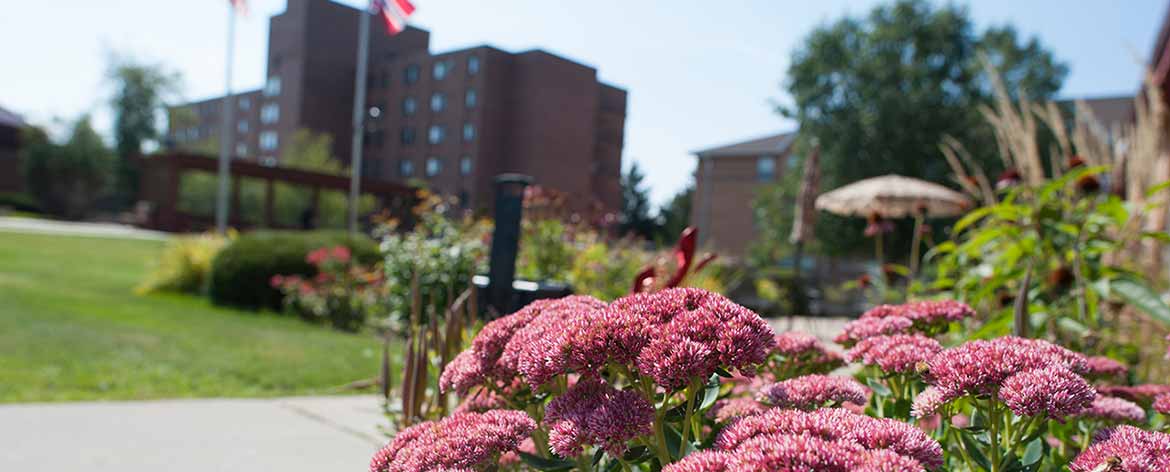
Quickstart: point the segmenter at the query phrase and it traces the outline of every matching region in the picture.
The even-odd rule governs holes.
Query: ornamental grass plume
[[[795,435],[812,437],[831,442],[856,444],[867,450],[885,450],[913,459],[924,466],[933,469],[942,466],[943,458],[941,445],[921,430],[907,423],[891,419],[875,418],[850,412],[844,409],[821,409],[810,412],[774,408],[763,413],[742,418],[725,427],[715,439],[714,449],[735,452],[752,439],[760,436],[781,435]]]
[[[1080,413],[1091,405],[1096,395],[1095,391],[1084,378],[1063,366],[1057,365],[1038,369],[1022,371],[1005,379],[999,390],[998,396],[1016,415],[1033,417],[1038,416],[1051,418],[1062,422],[1066,418]]]
[[[535,422],[522,411],[496,410],[483,413],[458,413],[436,422],[423,422],[401,431],[385,446],[374,455],[370,465],[370,472],[415,472],[483,469],[495,464],[502,454],[516,450],[524,439],[528,437],[536,427]]]
[[[1096,472],[1100,471],[1119,472],[1164,472],[1170,470],[1170,434],[1144,431],[1126,424],[1098,432],[1091,445],[1073,460],[1069,467],[1072,472]]]
[[[919,334],[879,336],[863,339],[847,352],[845,356],[847,361],[876,366],[883,372],[904,374],[914,372],[919,364],[927,361],[942,349],[942,345],[934,339]]]
[[[911,319],[899,316],[861,318],[847,323],[842,332],[834,338],[834,342],[848,347],[864,339],[877,336],[900,334],[905,334],[913,331],[914,323]]]
[[[1097,395],[1087,409],[1076,415],[1080,418],[1114,423],[1141,423],[1146,421],[1146,412],[1138,405],[1125,399]]]
[[[1154,401],[1152,406],[1154,411],[1161,414],[1170,416],[1170,394],[1163,394],[1156,397]]]
[[[633,390],[620,391],[597,379],[583,379],[562,395],[553,399],[547,406],[544,421],[549,430],[549,447],[557,455],[568,458],[580,455],[583,445],[596,445],[601,447],[613,457],[620,457],[626,450],[627,441],[650,432],[654,417],[654,408],[641,394]]]
[[[763,398],[772,405],[783,408],[791,408],[811,410],[827,406],[839,406],[847,402],[862,405],[867,404],[870,394],[869,389],[850,377],[813,374],[786,380],[764,387],[760,393]]]

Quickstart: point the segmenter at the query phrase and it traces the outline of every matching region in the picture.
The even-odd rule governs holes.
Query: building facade
[[[757,222],[751,203],[760,187],[779,181],[788,172],[793,171],[792,165],[800,160],[792,155],[796,132],[787,132],[696,151],[698,163],[695,173],[695,188],[692,204],[691,224],[699,228],[700,244],[732,258],[743,257],[758,233]]]
[[[429,32],[412,27],[394,37],[381,34],[383,26],[367,14],[371,29],[363,155],[363,175],[393,181],[414,183],[457,197],[470,209],[490,207],[493,176],[510,171],[531,175],[537,184],[568,193],[575,210],[620,208],[620,178],[626,104],[626,91],[598,81],[596,69],[540,50],[511,53],[487,45],[439,53],[429,52]],[[358,10],[326,0],[288,0],[286,11],[271,18],[266,84],[262,89],[244,92],[235,97],[234,156],[278,166],[294,132],[302,128],[331,135],[335,158],[348,163],[351,153],[351,128]],[[172,108],[169,140],[179,147],[215,141],[220,129],[219,98]]]

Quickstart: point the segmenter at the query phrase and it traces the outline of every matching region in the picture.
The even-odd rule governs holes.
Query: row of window
[[[427,131],[427,143],[434,145],[443,143],[447,135],[446,127],[442,125],[431,125]],[[404,145],[413,145],[416,140],[416,133],[413,127],[406,126],[401,129],[400,136],[400,142]],[[462,130],[462,135],[463,141],[468,142],[474,141],[476,137],[476,129],[473,123],[464,123]]]
[[[426,159],[424,169],[425,176],[429,178],[437,176],[442,172],[442,160],[437,157],[430,157]],[[399,173],[401,177],[406,178],[414,177],[414,162],[407,159],[399,161]],[[461,176],[469,176],[472,171],[472,160],[470,156],[462,156],[459,162],[459,172]]]
[[[434,112],[441,112],[446,108],[447,104],[446,95],[440,92],[437,92],[431,95],[430,102],[430,109]],[[404,116],[414,116],[418,109],[418,105],[415,98],[409,96],[402,99],[401,109]],[[478,104],[478,97],[477,92],[473,89],[466,90],[464,104],[466,108],[471,109],[475,108]],[[369,116],[372,118],[379,118],[382,114],[381,106],[376,105],[369,108]]]
[[[443,80],[446,77],[454,70],[455,64],[452,59],[436,60],[432,65],[431,72],[432,78],[437,81]],[[419,65],[415,64],[410,64],[403,69],[403,82],[408,85],[415,83],[420,79],[421,74]],[[476,56],[470,56],[467,60],[467,69],[468,75],[477,75],[480,69],[480,59]],[[387,80],[374,81],[375,84],[385,84]]]

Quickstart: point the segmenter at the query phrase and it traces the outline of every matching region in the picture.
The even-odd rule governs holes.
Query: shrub
[[[262,231],[241,236],[221,251],[213,260],[209,293],[213,303],[257,309],[266,308],[277,309],[281,307],[282,295],[268,283],[273,275],[291,275],[314,276],[317,270],[305,260],[308,253],[321,247],[342,245],[350,249],[355,261],[362,264],[373,264],[379,260],[377,245],[370,238],[363,236],[353,237],[343,232],[331,231],[298,232]]]
[[[0,208],[5,208],[20,212],[35,213],[39,213],[42,211],[38,202],[30,195],[23,193],[0,193]]]
[[[285,307],[312,321],[327,322],[334,328],[346,331],[357,331],[363,327],[368,319],[382,311],[381,297],[383,282],[379,267],[372,268],[355,263],[348,248],[343,246],[317,248],[306,256],[306,261],[316,268],[317,273],[314,277],[306,278],[294,275],[276,275],[270,280],[271,286],[283,292]]]
[[[139,294],[160,292],[199,293],[206,291],[214,258],[229,240],[222,236],[209,233],[200,235],[181,236],[170,239],[160,254],[157,264],[147,277],[134,291]]]

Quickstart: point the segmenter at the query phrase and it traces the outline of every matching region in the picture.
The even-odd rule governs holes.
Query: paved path
[[[0,405],[0,471],[169,472],[264,471],[364,471],[373,452],[386,440],[376,427],[386,423],[375,396],[349,396],[341,397],[306,397],[275,399],[223,399],[122,402]]]
[[[73,235],[83,236],[157,240],[166,239],[168,235],[162,232],[141,229],[128,225],[109,223],[70,222],[29,218],[0,216],[0,231]]]

